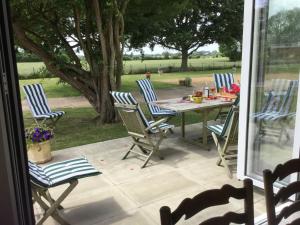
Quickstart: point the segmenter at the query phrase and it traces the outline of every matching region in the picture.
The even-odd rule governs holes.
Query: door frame
[[[247,147],[248,139],[249,119],[251,90],[252,68],[253,59],[256,55],[253,55],[254,49],[254,36],[255,4],[255,0],[246,0],[244,6],[244,20],[242,61],[241,78],[240,108],[239,125],[238,157],[237,172],[237,178],[242,180],[246,178],[252,179],[254,186],[263,189],[264,187],[262,180],[260,180],[250,177],[246,174],[247,168],[247,153],[248,149]],[[300,138],[294,138],[292,158],[299,158],[300,142]],[[300,114],[297,110],[296,114],[295,129],[295,134],[300,132]],[[297,174],[293,174],[291,177],[292,182],[298,180]],[[300,88],[298,88],[298,94],[297,105],[300,106]],[[278,188],[283,185],[278,184]],[[269,1],[260,1],[264,3]],[[300,79],[300,71],[299,73],[299,81]],[[276,191],[277,187],[273,190]]]
[[[7,0],[0,1],[0,183],[0,195],[1,203],[0,218],[1,224],[18,225],[34,225],[34,219],[30,183],[28,171],[26,148],[24,137],[24,130],[18,79],[11,23],[10,19],[9,4]]]

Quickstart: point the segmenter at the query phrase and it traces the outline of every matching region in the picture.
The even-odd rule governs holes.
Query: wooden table
[[[231,106],[233,103],[233,101],[224,101],[224,100],[220,98],[213,100],[203,100],[202,103],[195,103],[190,101],[184,100],[183,101],[180,97],[175,99],[170,99],[159,101],[154,102],[153,104],[157,105],[162,108],[167,109],[169,109],[181,114],[182,118],[181,123],[182,137],[185,137],[185,112],[194,111],[198,111],[202,113],[203,115],[203,129],[202,131],[203,135],[202,140],[202,144],[207,147],[207,139],[208,135],[207,128],[208,112],[216,108],[225,107]]]

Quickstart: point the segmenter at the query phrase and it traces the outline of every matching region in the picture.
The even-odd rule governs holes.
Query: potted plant
[[[53,130],[47,127],[43,126],[37,126],[39,127],[34,127],[26,129],[25,132],[25,136],[27,144],[27,149],[28,159],[33,162],[36,163],[45,163],[51,160],[52,159],[51,150],[51,145],[50,141],[53,139],[54,135]]]

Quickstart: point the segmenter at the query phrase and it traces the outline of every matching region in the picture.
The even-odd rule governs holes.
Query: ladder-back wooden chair
[[[226,184],[220,189],[214,189],[205,191],[199,194],[192,198],[187,198],[182,201],[176,209],[172,213],[170,208],[166,206],[161,207],[160,211],[161,225],[174,225],[184,216],[186,221],[198,213],[210,207],[228,204],[230,198],[234,198],[240,200],[244,200],[244,212],[239,213],[235,212],[228,212],[222,216],[211,218],[196,224],[203,225],[228,225],[232,223],[237,224],[254,225],[254,217],[253,194],[253,185],[251,179],[245,179],[243,188],[236,188],[230,185]]]
[[[64,209],[61,205],[62,201],[67,197],[78,184],[78,180],[85,177],[94,176],[101,173],[93,167],[84,157],[80,157],[55,163],[42,167],[36,164],[29,161],[28,164],[31,183],[33,201],[38,203],[43,210],[44,210],[44,214],[40,220],[35,224],[39,225],[43,224],[50,216],[58,222],[63,225],[69,224],[59,215],[59,210]],[[61,195],[55,201],[50,194],[49,189],[66,184],[70,184]]]
[[[292,159],[283,164],[279,164],[274,170],[273,172],[269,170],[264,170],[263,174],[264,180],[265,197],[266,201],[266,207],[268,222],[268,224],[273,225],[277,225],[285,219],[290,219],[293,214],[300,211],[300,200],[296,200],[287,206],[283,208],[280,212],[276,214],[276,206],[289,200],[289,198],[300,193],[300,181],[296,181],[289,184],[285,187],[280,188],[276,194],[274,191],[274,183],[277,181],[281,181],[285,178],[294,173],[298,173],[299,175],[300,169],[300,159]],[[284,224],[289,225],[300,225],[300,220],[299,215],[292,221],[284,222]]]
[[[41,124],[41,125],[46,122],[49,121],[51,126],[54,127],[57,122],[65,113],[64,111],[51,111],[43,88],[41,84],[29,84],[31,85],[27,85],[23,86],[23,89],[26,95],[26,98],[31,112],[35,121],[38,125]]]
[[[161,159],[164,159],[160,154],[160,146],[162,142],[167,136],[168,131],[175,126],[165,123],[168,118],[164,118],[157,121],[148,121],[141,109],[139,105],[131,93],[121,92],[111,92],[115,102],[114,104],[117,109],[125,127],[127,129],[129,136],[131,136],[133,140],[133,144],[129,150],[122,159],[126,159],[129,154],[133,153],[141,156],[146,159],[141,168],[143,168],[146,166],[153,154],[158,154]],[[133,149],[136,145],[142,152],[138,152]]]
[[[212,132],[212,136],[218,151],[219,157],[217,164],[219,166],[224,166],[229,177],[232,178],[233,176],[232,172],[234,168],[237,164],[238,139],[238,131],[239,111],[239,107],[233,106],[230,110],[228,116],[226,120],[227,124],[225,125],[224,126],[221,133]]]

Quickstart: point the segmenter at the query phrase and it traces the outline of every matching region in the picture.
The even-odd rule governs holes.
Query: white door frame
[[[246,178],[249,178],[253,180],[253,183],[256,187],[263,188],[263,182],[252,177],[248,177],[246,173],[247,159],[247,152],[248,130],[249,117],[250,105],[250,90],[251,80],[253,52],[254,47],[253,42],[254,23],[255,9],[255,0],[245,0],[244,9],[244,19],[243,42],[242,62],[241,77],[240,110],[239,123],[239,130],[238,153],[237,178],[242,180]],[[296,121],[295,128],[295,134],[300,133],[300,112],[298,112],[298,107],[300,111],[300,88],[298,88],[297,111]],[[300,138],[294,138],[293,152],[292,157],[297,159],[299,156],[300,142]],[[297,173],[291,177],[291,181],[297,181]],[[264,0],[260,0],[262,5],[263,4],[268,1]],[[300,78],[300,71],[299,73],[299,80]]]

